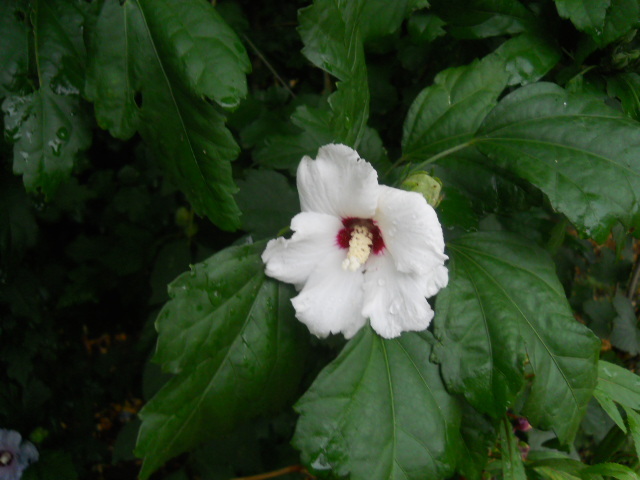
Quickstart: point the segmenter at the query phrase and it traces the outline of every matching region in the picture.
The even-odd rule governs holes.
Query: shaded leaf
[[[607,91],[610,96],[618,97],[622,104],[624,111],[632,118],[636,120],[640,120],[640,76],[636,73],[621,73],[607,78]]]
[[[477,61],[467,66],[448,69],[438,74],[433,85],[422,90],[411,105],[404,124],[402,144],[404,157],[419,164],[415,167],[420,169],[420,163],[432,156],[458,146],[462,146],[471,139],[487,114],[496,104],[498,96],[505,87],[508,77],[500,60],[492,57],[487,57],[481,61]]]
[[[563,213],[585,233],[602,243],[616,221],[620,220],[627,226],[640,226],[640,164],[637,160],[640,153],[640,125],[605,105],[599,97],[571,94],[554,84],[541,83],[524,87],[506,96],[486,118],[478,133],[477,141],[479,149],[491,158],[493,164],[512,172],[531,182],[546,194],[554,208]]]
[[[89,71],[88,92],[96,104],[96,112],[100,124],[122,138],[127,138],[137,128],[171,179],[183,191],[198,213],[204,215],[221,228],[231,230],[238,228],[240,212],[233,197],[238,189],[233,182],[230,162],[238,155],[239,149],[232,136],[225,126],[225,118],[216,108],[201,97],[207,95],[226,106],[235,106],[246,91],[242,78],[249,65],[244,51],[237,39],[211,6],[197,0],[152,2],[145,0],[132,0],[120,8],[116,2],[106,3],[100,14],[92,43],[96,47]],[[126,39],[113,46],[106,46],[114,31],[127,32]],[[223,71],[204,67],[214,59],[223,63]]]
[[[640,330],[633,305],[629,299],[619,293],[613,298],[613,305],[616,311],[617,315],[613,320],[613,326],[610,338],[612,345],[620,349],[633,355],[640,354]]]
[[[596,29],[593,33],[589,32],[593,40],[601,47],[605,46],[620,38],[634,28],[640,27],[640,6],[637,0],[610,0],[610,6],[607,12],[604,25],[602,29]]]
[[[176,374],[147,404],[141,412],[142,424],[135,453],[145,459],[140,476],[144,479],[167,460],[215,436],[231,431],[238,423],[278,408],[287,400],[300,379],[305,349],[301,325],[295,320],[290,300],[292,288],[266,278],[260,256],[265,243],[227,248],[178,278],[170,285],[170,300],[159,314],[156,324],[159,334],[155,361],[162,363],[164,369]]]
[[[555,0],[556,5],[559,15],[564,18],[570,19],[576,28],[589,33],[595,35],[597,30],[601,31],[603,27],[607,10],[612,0]]]
[[[12,96],[5,99],[2,107],[5,114],[5,128],[15,143],[13,169],[14,173],[22,175],[25,188],[30,192],[42,191],[47,196],[53,195],[61,184],[69,178],[76,162],[77,155],[91,145],[91,133],[78,95],[61,96],[55,93],[45,84],[37,91],[29,95],[20,97]]]
[[[432,5],[433,10],[444,19],[449,26],[447,30],[455,37],[472,39],[519,33],[536,28],[537,21],[532,12],[516,0],[433,0]]]
[[[633,439],[634,444],[637,456],[640,458],[640,414],[634,410],[629,408],[625,407],[625,411],[627,415],[627,420],[629,427],[630,432]]]
[[[406,333],[397,339],[386,340],[379,337],[367,325],[346,346],[339,356],[321,372],[311,387],[295,406],[300,415],[293,443],[302,453],[303,461],[316,470],[332,470],[335,475],[343,476],[349,474],[351,479],[356,480],[443,478],[453,473],[460,445],[459,428],[460,414],[457,402],[446,391],[440,379],[437,366],[429,362],[431,338],[429,333]]]
[[[292,217],[300,211],[298,195],[285,176],[276,172],[268,170],[250,170],[245,179],[237,182],[240,190],[236,198],[239,206],[243,212],[242,221],[242,229],[256,235],[260,238],[276,235],[290,223]]]
[[[313,4],[299,11],[299,32],[305,46],[302,52],[313,64],[338,78],[337,91],[330,96],[329,103],[333,112],[331,127],[336,140],[356,148],[361,140],[368,117],[370,100],[363,44],[363,35],[360,29],[360,18],[366,2],[359,0],[347,2],[335,2],[331,0],[316,0]],[[392,15],[395,10],[393,3],[386,2],[385,13]]]
[[[504,480],[526,480],[527,478],[524,468],[521,452],[518,445],[518,439],[515,435],[511,424],[505,416],[500,423],[500,448],[502,464],[502,471]]]
[[[508,85],[514,85],[518,84],[523,85],[537,81],[551,70],[561,58],[560,48],[548,37],[537,34],[524,33],[505,42],[493,53],[503,61],[509,74]]]
[[[26,88],[27,84],[28,62],[28,29],[25,21],[19,19],[27,15],[19,7],[18,2],[0,2],[0,30],[3,36],[2,42],[0,42],[0,98],[10,93],[19,93],[21,89]]]
[[[638,480],[638,475],[627,466],[615,463],[600,463],[602,464],[592,465],[587,467],[580,472],[584,479],[590,478],[587,476],[595,474],[607,476],[615,478],[619,480]]]
[[[575,321],[555,272],[555,267],[547,253],[529,242],[510,234],[492,232],[465,235],[448,244],[450,277],[449,286],[439,293],[436,304],[435,333],[440,342],[434,350],[446,382],[451,391],[464,394],[468,401],[481,411],[499,418],[513,401],[523,384],[523,364],[525,353],[535,374],[529,394],[523,408],[523,413],[533,425],[546,429],[553,428],[562,442],[572,441],[596,384],[596,364],[600,343],[588,329]]]
[[[469,480],[480,480],[488,460],[487,453],[494,447],[498,433],[497,427],[499,423],[494,420],[481,414],[474,409],[466,402],[462,402],[462,422],[460,431],[462,436],[461,451],[458,468],[459,472]]]

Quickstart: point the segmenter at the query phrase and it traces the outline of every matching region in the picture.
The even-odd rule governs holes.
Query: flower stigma
[[[13,456],[11,452],[7,451],[0,451],[0,467],[7,466],[12,463],[13,457]]]

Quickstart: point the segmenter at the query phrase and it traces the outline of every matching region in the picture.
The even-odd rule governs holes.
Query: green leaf
[[[238,155],[239,148],[224,124],[225,116],[200,96],[206,94],[226,105],[235,105],[244,89],[236,80],[246,66],[236,43],[230,44],[230,32],[215,13],[207,10],[214,8],[197,0],[153,2],[148,0],[130,0],[123,7],[107,6],[101,11],[92,45],[109,42],[113,31],[127,31],[125,50],[115,53],[105,47],[96,51],[90,71],[89,92],[96,95],[99,122],[123,138],[129,135],[137,123],[140,132],[171,179],[186,195],[197,213],[204,215],[221,228],[231,230],[238,228],[240,213],[233,196],[237,189],[233,182],[230,162]],[[228,73],[213,72],[198,74],[206,63],[218,55],[224,60]],[[221,43],[202,31],[224,32]],[[217,88],[212,87],[215,77],[222,83]],[[136,119],[133,108],[132,95],[138,110]],[[232,69],[230,57],[236,58],[237,64]],[[166,20],[165,15],[173,17],[175,21]],[[113,70],[114,61],[121,66]],[[105,77],[104,81],[95,79]]]
[[[610,338],[612,345],[620,349],[633,355],[640,354],[640,330],[633,305],[629,299],[618,292],[613,300],[613,305],[616,311],[617,315],[613,320],[613,326]]]
[[[551,467],[547,466],[534,467],[535,472],[539,474],[543,479],[550,480],[581,480],[581,478],[570,473],[560,470],[556,470]]]
[[[245,49],[237,36],[208,2],[176,0],[138,0],[150,31],[155,33],[155,44],[172,71],[177,72],[181,80],[195,95],[209,97],[225,108],[235,108],[247,94],[246,75],[252,69]]]
[[[602,408],[623,432],[627,432],[626,426],[618,408],[615,403],[610,396],[605,394],[597,389],[596,389],[594,393],[595,398]]]
[[[61,184],[69,178],[76,162],[77,155],[91,145],[91,132],[85,118],[86,116],[78,95],[61,96],[53,92],[45,83],[38,91],[26,96],[15,96],[7,97],[2,106],[5,117],[5,129],[15,143],[13,169],[14,173],[23,175],[23,181],[28,192],[42,191],[48,197],[52,196]]]
[[[545,251],[517,236],[499,232],[468,234],[448,244],[450,281],[448,287],[439,293],[436,304],[435,333],[440,342],[434,351],[449,390],[463,394],[474,407],[495,417],[501,416],[520,390],[523,383],[523,361],[526,353],[535,375],[523,411],[531,423],[543,429],[553,429],[564,444],[574,437],[596,383],[596,364],[600,343],[588,329],[575,321],[555,272],[555,266]]]
[[[598,364],[598,383],[596,389],[596,393],[603,394],[625,407],[640,411],[640,376],[626,369],[605,361],[600,360]]]
[[[323,370],[295,407],[300,416],[292,444],[302,451],[302,460],[314,470],[332,470],[333,474],[340,476],[350,475],[351,480],[407,479],[442,478],[452,475],[460,446],[460,413],[456,400],[447,393],[441,381],[437,366],[429,361],[432,340],[429,333],[406,333],[397,339],[385,340],[376,335],[370,327],[364,327],[346,346],[339,356]]]
[[[82,4],[65,0],[35,0],[32,18],[34,31],[37,70],[41,88],[48,86],[57,94],[67,95],[81,92],[84,84],[86,53],[83,38],[84,15],[79,8]]]
[[[483,38],[504,35],[511,35],[535,29],[537,21],[532,12],[516,0],[435,0],[431,2],[434,12],[442,17],[449,26],[448,31],[455,37],[466,39]]]
[[[333,141],[334,137],[331,130],[331,112],[324,109],[303,105],[296,108],[291,117],[291,123],[300,128],[302,132],[291,134],[279,134],[266,137],[263,142],[254,152],[254,157],[259,164],[266,167],[280,169],[287,169],[294,172],[303,156],[308,155],[314,157],[320,147]]]
[[[3,40],[0,44],[0,98],[10,93],[17,93],[26,87],[28,70],[28,29],[25,21],[19,18],[26,17],[26,13],[20,8],[17,2],[1,2],[0,7],[0,30],[3,36]]]
[[[275,235],[289,224],[293,216],[300,212],[298,195],[285,176],[270,170],[250,170],[244,180],[238,180],[240,191],[237,197],[237,201],[243,213],[242,220],[242,229],[262,238]]]
[[[640,458],[640,414],[634,410],[629,408],[625,407],[625,411],[627,415],[627,420],[629,427],[630,432],[633,439],[634,444],[637,456]]]
[[[557,44],[548,37],[538,34],[524,33],[505,42],[493,53],[503,61],[510,76],[508,81],[508,85],[523,85],[537,81],[550,71],[558,62],[561,57],[561,52]]]
[[[133,75],[129,49],[126,24],[123,17],[124,9],[115,1],[104,2],[90,40],[85,92],[86,98],[94,103],[96,119],[100,127],[110,132],[114,137],[125,140],[133,136],[137,130],[139,121],[139,113],[134,99],[136,94],[134,83],[131,82]]]
[[[632,118],[636,120],[640,120],[640,75],[633,73],[621,73],[607,78],[607,91],[610,96],[618,97],[622,104],[624,111]]]
[[[142,425],[135,454],[145,459],[140,476],[144,479],[168,459],[192,448],[203,441],[230,431],[241,422],[278,408],[287,401],[295,389],[301,376],[305,347],[302,325],[295,320],[290,300],[292,288],[266,278],[260,256],[265,243],[251,245],[229,248],[192,267],[192,271],[179,276],[169,287],[171,299],[159,314],[156,324],[159,334],[155,361],[162,363],[165,370],[177,374],[147,404],[141,412]]]
[[[477,61],[467,66],[448,69],[438,74],[433,85],[422,90],[411,105],[404,124],[402,144],[403,156],[418,163],[417,168],[422,168],[421,162],[432,156],[457,147],[463,147],[473,136],[488,112],[495,106],[498,96],[506,86],[508,76],[501,61],[495,58],[487,57],[481,61]]]
[[[521,452],[518,445],[518,439],[515,435],[510,422],[505,415],[500,423],[500,448],[502,464],[503,480],[526,480],[527,478],[524,468]]]
[[[617,219],[629,226],[640,226],[640,125],[605,105],[599,97],[571,94],[554,84],[542,83],[524,87],[506,96],[486,118],[476,137],[478,148],[491,158],[493,164],[517,174],[542,190],[548,197],[553,207],[563,213],[584,232],[602,243]]]
[[[462,437],[461,451],[458,468],[459,472],[468,480],[480,480],[488,460],[487,453],[494,447],[498,433],[496,421],[479,413],[466,402],[462,402],[462,421],[460,433]]]
[[[356,148],[361,140],[368,117],[370,100],[360,18],[366,2],[362,0],[355,0],[347,2],[337,2],[330,0],[316,0],[313,4],[299,11],[299,32],[305,45],[302,52],[313,64],[338,78],[337,89],[328,100],[334,114],[331,122],[332,130],[336,140]],[[379,15],[393,15],[395,4],[386,2],[386,7]]]
[[[620,464],[612,463],[603,463],[589,466],[581,471],[581,476],[587,480],[588,476],[593,474],[606,476],[615,478],[619,480],[638,480],[638,475],[628,467]]]
[[[601,48],[609,44],[623,36],[633,29],[640,26],[640,5],[637,0],[610,0],[611,5],[607,11],[604,25],[602,29],[596,29],[593,33],[589,32],[592,38]]]
[[[595,35],[597,31],[602,29],[604,24],[606,12],[612,0],[555,0],[556,5],[559,15],[564,18],[570,19],[578,29]]]

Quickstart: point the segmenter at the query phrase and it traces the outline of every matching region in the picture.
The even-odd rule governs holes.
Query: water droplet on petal
[[[377,284],[380,286],[384,286],[386,282],[385,281],[383,278],[381,278],[377,280]]]

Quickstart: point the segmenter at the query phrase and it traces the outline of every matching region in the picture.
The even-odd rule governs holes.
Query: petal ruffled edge
[[[367,264],[367,270],[364,275],[364,298],[362,314],[370,319],[372,328],[381,336],[388,339],[397,337],[404,331],[421,331],[428,327],[434,315],[433,311],[426,299],[424,293],[424,284],[421,278],[414,274],[397,271],[393,259],[386,255],[380,255],[371,259]]]
[[[415,192],[409,192],[385,186],[380,186],[378,208],[374,217],[381,231],[385,246],[393,258],[398,271],[408,273],[414,273],[420,275],[429,275],[444,264],[448,258],[444,253],[444,240],[441,226],[434,209],[427,203],[423,196]]]
[[[375,212],[379,194],[377,178],[377,172],[369,163],[359,157],[356,151],[347,146],[339,144],[329,144],[320,148],[315,160],[307,156],[302,159],[297,170],[297,184],[302,211],[323,213],[343,218],[371,218]]]
[[[290,239],[279,237],[269,241],[261,257],[265,265],[265,273],[269,276],[285,282],[294,284],[298,290],[302,287],[318,264],[329,254],[340,249],[337,243],[337,235],[342,227],[342,222],[336,217],[324,214],[312,212],[302,212],[294,217],[291,222],[291,229],[295,232]]]
[[[330,334],[342,333],[349,340],[366,322],[366,318],[362,316],[361,312],[363,301],[363,277],[361,273],[342,269],[341,265],[344,258],[344,252],[333,252],[324,258],[310,276],[299,295],[292,299],[292,303],[296,312],[296,317],[309,328],[310,332],[320,338],[324,338]]]

